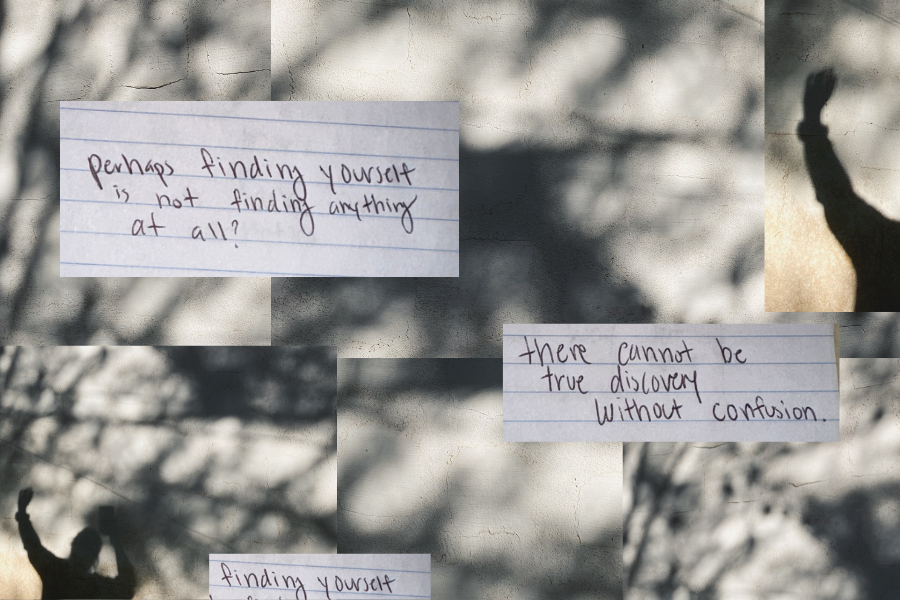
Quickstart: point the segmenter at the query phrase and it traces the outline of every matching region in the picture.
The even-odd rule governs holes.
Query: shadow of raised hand
[[[836,86],[837,79],[833,69],[827,68],[821,71],[812,73],[807,78],[803,101],[804,111],[804,123],[820,123],[821,111],[832,95]]]
[[[851,260],[856,274],[857,282],[855,311],[897,311],[900,307],[900,279],[897,275],[900,268],[900,223],[887,218],[855,193],[848,175],[837,156],[828,137],[828,129],[821,121],[821,112],[836,88],[837,77],[831,68],[809,74],[803,96],[804,120],[799,123],[797,133],[804,146],[806,165],[818,200],[823,206],[828,226]]]

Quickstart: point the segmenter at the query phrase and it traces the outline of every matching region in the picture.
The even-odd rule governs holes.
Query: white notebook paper
[[[320,599],[333,600],[368,598],[375,600],[389,598],[405,600],[421,600],[430,598],[430,554],[340,554],[290,555],[258,554],[254,555],[209,555],[210,588],[209,595],[211,600],[243,599],[250,597],[258,599],[296,598],[304,600]]]
[[[70,276],[459,276],[459,163],[458,102],[61,102],[60,129],[60,275]]]
[[[504,388],[503,397],[504,441],[837,441],[839,437],[839,394],[833,325],[593,325],[503,325]]]

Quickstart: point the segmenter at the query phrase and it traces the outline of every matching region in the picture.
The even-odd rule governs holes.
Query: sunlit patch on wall
[[[840,18],[831,30],[830,45],[835,55],[841,57],[842,62],[853,67],[858,70],[881,69],[891,70],[892,65],[884,64],[884,60],[894,54],[889,50],[885,52],[879,51],[883,46],[888,45],[877,32],[885,24],[866,18],[860,18],[859,14],[855,11]]]

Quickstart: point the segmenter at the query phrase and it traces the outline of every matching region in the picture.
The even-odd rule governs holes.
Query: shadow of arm
[[[856,211],[868,206],[864,201],[855,194],[849,177],[837,156],[827,135],[827,129],[824,125],[816,124],[819,129],[817,133],[808,133],[813,126],[803,121],[798,128],[798,136],[803,144],[806,164],[815,192],[817,200],[823,205],[830,225],[838,218],[850,216]]]
[[[818,202],[823,205],[827,222],[832,232],[857,267],[869,256],[874,237],[886,221],[884,216],[855,193],[850,179],[834,150],[831,142],[828,138],[828,129],[820,120],[821,111],[831,96],[836,84],[836,77],[830,68],[808,76],[804,98],[804,120],[799,123],[797,130],[798,137],[803,144],[806,165]]]
[[[121,539],[117,533],[110,534],[110,541],[115,551],[117,566],[117,577],[113,580],[115,585],[117,594],[109,597],[122,598],[133,598],[136,585],[136,577],[134,569],[127,557]]]
[[[39,574],[43,574],[51,567],[53,562],[56,557],[48,550],[43,546],[27,514],[19,514],[17,517],[19,533],[28,556],[31,563]]]

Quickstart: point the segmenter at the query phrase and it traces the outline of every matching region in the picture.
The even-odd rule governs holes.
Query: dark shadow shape
[[[341,359],[341,384],[345,396],[349,396],[366,386],[365,382],[366,376],[371,377],[373,372],[378,372],[390,378],[390,383],[383,386],[393,394],[404,391],[415,390],[431,393],[440,392],[453,395],[466,395],[492,389],[498,391],[502,390],[502,363],[500,359],[461,358],[455,359],[413,359],[368,358],[364,359]]]
[[[20,508],[16,516],[20,535],[30,561],[40,577],[42,584],[42,599],[70,598],[99,599],[133,599],[136,586],[135,571],[128,559],[113,521],[107,521],[111,544],[115,550],[118,575],[113,579],[93,572],[102,547],[102,540],[99,532],[92,528],[84,528],[72,541],[70,558],[66,559],[58,558],[43,546],[25,510],[32,493],[29,488],[20,493]]]
[[[334,351],[327,347],[290,347],[274,352],[269,347],[160,347],[159,351],[166,357],[170,368],[190,383],[196,403],[192,413],[205,418],[232,416],[247,420],[279,421],[283,423],[314,422],[325,419],[334,419],[335,407],[337,363]]]
[[[277,423],[279,435],[294,435],[298,424],[334,420],[337,359],[332,348],[304,348],[234,347],[186,348],[156,348],[169,364],[162,380],[181,383],[171,388],[161,384],[160,374],[139,369],[120,373],[108,391],[112,396],[128,391],[153,393],[162,411],[142,417],[140,425],[173,437],[149,457],[143,468],[119,474],[117,484],[107,489],[128,487],[128,510],[117,516],[122,539],[142,541],[127,548],[140,582],[152,582],[173,598],[185,595],[178,587],[181,580],[189,580],[198,569],[205,570],[209,552],[239,552],[243,544],[269,544],[274,551],[288,552],[300,538],[335,549],[337,534],[334,508],[322,511],[304,500],[313,492],[308,485],[297,486],[296,478],[270,483],[263,500],[248,504],[245,490],[233,485],[211,494],[224,467],[207,457],[192,469],[192,477],[173,482],[163,476],[164,466],[187,452],[193,438],[182,425],[187,419],[203,426],[224,416],[239,417],[246,427],[236,443],[253,438],[253,427]],[[105,455],[100,442],[105,433],[123,425],[107,416],[87,417],[73,413],[80,381],[100,372],[115,349],[88,358],[76,358],[59,348],[0,347],[0,397],[4,400],[0,418],[6,429],[0,441],[0,499],[10,500],[13,484],[29,480],[38,462],[71,474],[74,478],[104,485],[92,478],[91,469],[69,469],[67,458],[75,452],[101,458]],[[29,452],[29,431],[37,419],[52,417],[59,425],[40,453]],[[229,519],[237,508],[247,517],[223,534],[208,535],[193,526],[197,518]],[[319,447],[322,453],[308,466],[297,467],[296,472],[317,473],[336,454],[336,438],[332,437]],[[70,431],[87,423],[95,427],[95,433],[74,451],[61,447]],[[279,540],[260,540],[261,525],[274,518],[281,520]],[[0,520],[4,535],[15,536],[13,519]],[[161,565],[158,548],[169,549],[174,561]],[[185,406],[181,382],[187,386],[191,402]],[[54,397],[53,406],[40,405],[50,391]],[[216,393],[225,393],[224,407],[216,406]],[[246,452],[239,459],[240,464],[251,464]],[[51,529],[56,520],[52,515],[47,526]]]
[[[859,596],[875,600],[896,598],[900,587],[900,564],[887,562],[879,545],[889,539],[896,539],[896,531],[883,532],[884,525],[877,517],[881,506],[897,497],[900,487],[894,482],[868,490],[854,490],[837,500],[813,498],[808,500],[802,511],[802,524],[814,535],[823,541],[833,559],[833,571],[842,568],[856,576],[859,587]]]
[[[498,315],[515,321],[517,307],[525,307],[535,323],[598,323],[653,322],[657,310],[638,287],[621,274],[615,262],[611,234],[594,235],[583,233],[565,217],[559,190],[577,176],[580,163],[597,158],[597,148],[587,143],[566,150],[517,148],[482,151],[462,145],[460,151],[460,278],[272,278],[272,343],[278,345],[301,344],[343,344],[370,326],[385,323],[388,318],[405,320],[421,342],[414,342],[419,357],[471,356],[496,358],[502,354],[502,336],[497,323]],[[630,132],[617,137],[608,154],[620,162],[641,147],[676,139]],[[614,179],[596,185],[597,194],[615,183]]]
[[[830,229],[851,260],[858,279],[854,311],[897,311],[900,307],[900,278],[896,275],[900,260],[900,222],[889,219],[855,193],[849,177],[837,156],[827,136],[828,128],[820,122],[820,113],[834,89],[836,78],[831,68],[809,74],[804,95],[804,120],[798,125],[798,136],[804,146],[804,156],[817,199],[824,207],[826,220]]]

